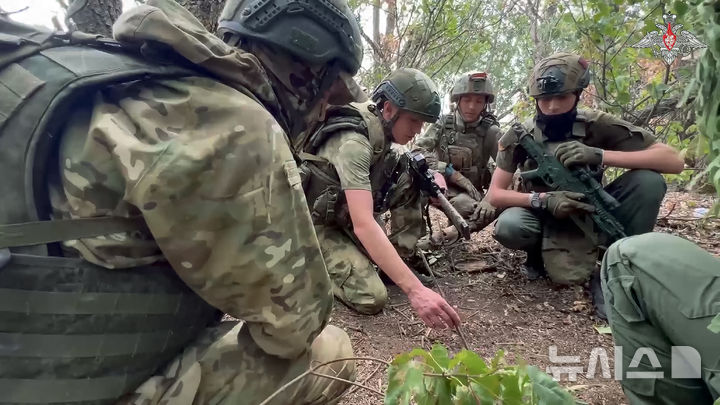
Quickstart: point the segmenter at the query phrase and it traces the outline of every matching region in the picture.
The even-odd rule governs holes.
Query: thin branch
[[[378,365],[373,372],[369,374],[361,384],[363,385],[367,384],[370,380],[379,370],[383,365],[384,364],[378,364]],[[347,395],[349,395],[356,391],[358,387],[356,386],[350,389],[347,393]]]
[[[322,363],[309,369],[291,380],[279,388],[263,401],[258,405],[267,405],[274,398],[279,394],[308,375],[315,373],[318,369],[331,364],[339,362],[354,360],[365,360],[379,362],[385,364],[386,366],[390,366],[389,362],[380,359],[369,357],[348,357],[336,359]]]
[[[310,372],[310,374],[316,376],[325,378],[342,382],[356,386],[370,391],[383,398],[385,397],[385,394],[375,389],[359,383],[349,380],[325,374],[314,372]]]
[[[443,290],[437,280],[434,273],[428,263],[424,254],[421,250],[419,253],[425,267],[431,275],[434,283],[443,299],[447,300]],[[456,325],[455,328],[456,331],[460,337],[462,342],[465,349],[470,350],[466,339],[465,338],[461,325]]]

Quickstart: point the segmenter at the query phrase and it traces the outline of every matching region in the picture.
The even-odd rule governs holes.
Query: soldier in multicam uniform
[[[67,277],[83,272],[118,278],[88,292],[81,283],[95,283],[91,277],[80,278],[78,293],[69,278],[56,281],[62,292],[29,294],[33,283],[15,285],[18,295],[43,302],[20,309],[17,316],[37,310],[22,327],[33,334],[10,350],[0,349],[3,399],[12,402],[115,403],[124,393],[123,404],[256,404],[313,365],[354,355],[346,332],[327,324],[333,303],[331,285],[305,199],[298,170],[288,143],[321,117],[327,104],[363,100],[353,78],[363,57],[358,23],[344,0],[291,3],[280,1],[228,0],[219,22],[219,38],[210,33],[191,15],[172,0],[152,0],[123,14],[114,26],[114,36],[126,49],[125,55],[112,56],[119,47],[76,32],[75,43],[92,43],[95,47],[71,47],[51,33],[35,33],[31,27],[13,26],[19,38],[12,45],[35,52],[28,62],[6,65],[29,54],[20,52],[3,61],[1,80],[21,97],[4,98],[3,108],[52,90],[52,76],[44,77],[48,69],[99,69],[115,82],[93,87],[82,75],[68,80],[89,89],[51,132],[32,135],[38,143],[59,140],[49,153],[48,170],[34,177],[35,191],[49,189],[52,221],[39,221],[45,228],[35,228],[12,218],[18,213],[2,210],[2,226],[21,229],[14,234],[4,233],[4,247],[62,241],[65,256],[82,256],[83,262],[49,256],[13,256],[0,261],[4,276],[20,272],[26,264],[77,263]],[[167,261],[185,284],[210,305],[244,322],[228,322],[199,332],[191,344],[182,343],[163,372],[138,385],[168,360],[152,353],[176,346],[178,336],[163,330],[183,323],[196,308],[173,305],[179,295],[147,296],[158,271],[148,271],[144,282],[140,266]],[[284,390],[271,404],[334,404],[348,384],[310,375]],[[343,379],[355,379],[354,361],[344,359],[317,370]],[[45,366],[23,377],[31,362],[10,366],[17,356],[36,356]],[[118,331],[100,329],[101,312],[117,317]],[[48,335],[38,335],[40,328],[51,329],[70,318],[75,329],[50,331]],[[138,314],[145,331],[121,335],[136,322],[128,317]],[[57,347],[44,347],[38,355],[38,343],[59,340],[57,359],[48,357]],[[163,63],[160,68],[131,53],[136,50]],[[80,334],[77,347],[69,348],[75,340],[58,338],[64,333]],[[66,48],[33,47],[45,40]],[[128,63],[104,68],[104,59]],[[111,76],[128,67],[136,69],[126,76]],[[129,285],[127,279],[140,275],[139,284]],[[52,58],[41,70],[32,64]],[[5,289],[13,287],[5,276],[0,284]],[[3,141],[16,135],[3,133]],[[4,109],[3,118],[15,112]],[[93,230],[94,222],[106,228]],[[197,299],[195,307],[208,305]]]
[[[489,224],[495,217],[495,209],[488,201],[483,192],[489,185],[491,174],[489,167],[489,158],[495,159],[500,131],[496,118],[487,111],[487,106],[494,101],[495,96],[492,84],[487,74],[483,72],[468,72],[458,78],[450,94],[451,100],[456,105],[455,110],[431,126],[415,143],[415,148],[424,152],[431,162],[431,167],[444,174],[448,186],[447,195],[450,202],[455,208],[468,222],[471,232],[479,230]],[[456,227],[450,226],[422,240],[419,246],[425,248],[442,243],[451,243],[459,239]]]
[[[529,80],[530,95],[536,99],[536,115],[522,125],[565,166],[588,165],[594,172],[605,166],[630,169],[604,189],[621,204],[612,212],[623,225],[628,236],[652,231],[667,187],[661,173],[679,173],[683,168],[683,162],[673,148],[656,142],[652,134],[625,121],[599,111],[577,109],[580,94],[589,82],[588,62],[579,56],[567,53],[557,53],[542,60],[536,65]],[[547,191],[542,184],[524,184],[526,192],[509,190],[515,169],[529,170],[536,166],[519,145],[516,133],[512,129],[499,140],[496,170],[493,174],[488,197],[493,206],[506,209],[499,215],[494,231],[494,237],[507,248],[525,250],[528,254],[525,271],[529,278],[534,279],[546,272],[553,281],[562,284],[582,283],[592,275],[598,256],[598,247],[569,219],[570,215],[592,212],[593,207],[581,201],[583,196],[563,191]],[[603,316],[598,276],[596,271],[591,284],[598,315]]]
[[[440,110],[440,101],[433,81],[417,69],[402,68],[395,71],[385,78],[372,94],[372,102],[356,103],[332,108],[322,128],[311,136],[304,148],[302,171],[305,177],[304,188],[333,286],[334,295],[347,305],[361,313],[374,314],[382,310],[387,300],[387,292],[373,262],[406,293],[412,306],[427,325],[433,327],[453,326],[459,323],[458,315],[442,297],[422,284],[403,260],[414,254],[417,241],[424,230],[419,190],[413,189],[406,162],[396,150],[391,148],[392,140],[402,145],[407,144],[421,130],[423,123],[436,121]],[[390,208],[392,233],[389,239],[377,218]]]

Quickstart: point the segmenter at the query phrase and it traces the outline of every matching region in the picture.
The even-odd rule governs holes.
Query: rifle
[[[608,238],[608,245],[617,240],[626,236],[623,225],[609,212],[619,206],[618,201],[603,189],[602,185],[595,179],[589,169],[585,168],[568,169],[553,156],[548,153],[544,149],[522,125],[515,123],[512,128],[517,134],[521,146],[538,165],[537,169],[522,172],[521,175],[524,181],[539,179],[552,190],[570,191],[584,194],[587,201],[595,207],[595,212],[590,214],[591,219]],[[598,240],[592,228],[592,224],[582,220],[577,214],[570,217],[593,243],[598,245]]]
[[[409,170],[412,177],[417,183],[421,192],[427,196],[437,198],[440,202],[441,208],[445,214],[458,231],[466,240],[470,240],[470,229],[468,224],[442,193],[440,188],[435,181],[432,173],[430,173],[428,164],[424,156],[420,153],[412,154],[409,152],[404,152],[405,157],[408,161]]]

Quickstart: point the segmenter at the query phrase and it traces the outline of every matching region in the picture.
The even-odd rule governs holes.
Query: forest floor
[[[627,404],[619,383],[614,378],[614,355],[612,334],[598,332],[606,323],[594,316],[588,289],[582,286],[566,287],[555,286],[548,280],[528,281],[519,271],[524,261],[524,253],[505,249],[492,239],[492,225],[473,236],[472,240],[450,250],[456,268],[452,270],[447,256],[449,251],[437,251],[428,256],[440,287],[451,304],[457,307],[463,320],[463,333],[470,349],[489,359],[500,349],[504,350],[509,363],[521,359],[544,370],[550,365],[550,347],[555,345],[557,356],[579,356],[583,370],[573,382],[564,374],[559,381],[580,400],[592,404]],[[330,323],[343,328],[350,335],[356,355],[390,360],[396,355],[418,347],[429,349],[434,342],[444,343],[453,354],[463,348],[461,338],[452,330],[430,330],[416,317],[405,296],[396,286],[389,286],[390,299],[383,312],[374,316],[360,315],[337,303]],[[720,256],[720,219],[699,218],[703,208],[711,208],[713,196],[681,192],[669,192],[663,203],[655,231],[676,234],[692,241],[714,254]],[[359,361],[357,382],[384,392],[387,380],[385,367],[369,361]],[[339,403],[345,405],[383,404],[383,400],[370,391],[354,386]],[[593,378],[588,378],[590,353],[596,348],[605,349],[609,364],[609,378],[603,377],[601,362],[597,364]],[[431,212],[435,228],[440,225],[442,212]],[[558,366],[574,366],[566,362]]]

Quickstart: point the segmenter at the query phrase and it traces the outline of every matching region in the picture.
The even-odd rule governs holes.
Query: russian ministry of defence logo
[[[634,48],[652,48],[654,55],[662,59],[665,63],[669,65],[673,63],[677,57],[687,55],[695,49],[708,47],[697,38],[697,37],[688,31],[682,29],[682,24],[675,24],[676,15],[663,15],[665,25],[655,24],[661,30],[650,32],[641,40],[637,43],[630,46]]]

